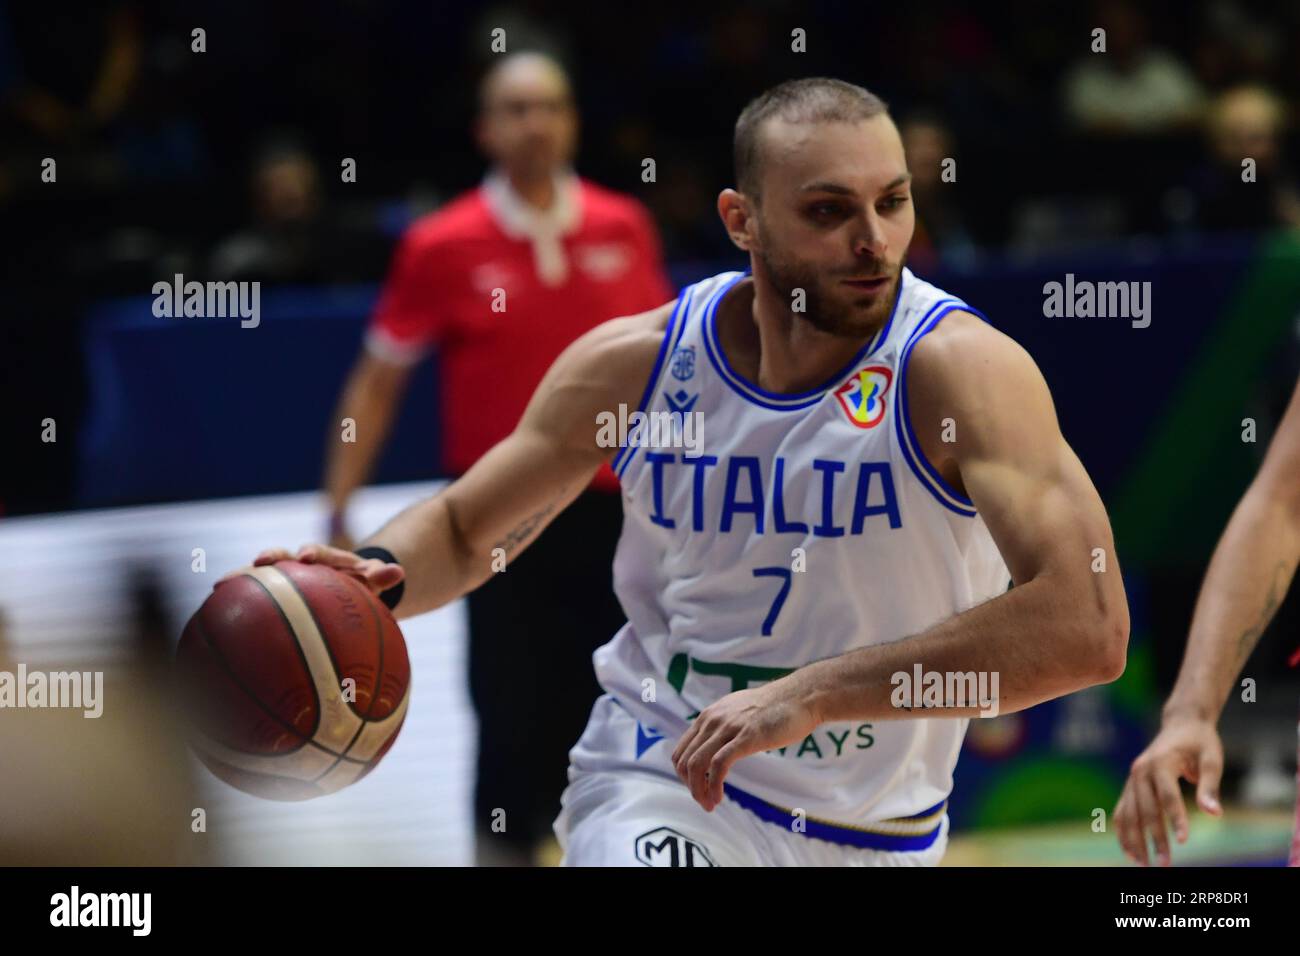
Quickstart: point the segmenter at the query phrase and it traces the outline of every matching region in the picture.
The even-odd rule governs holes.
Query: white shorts
[[[906,851],[880,850],[844,845],[799,833],[763,819],[728,797],[710,813],[696,802],[665,759],[638,762],[640,753],[656,748],[672,749],[649,733],[608,694],[598,698],[583,736],[570,752],[569,784],[562,796],[562,809],[553,826],[564,855],[561,866],[937,866],[946,849],[948,826],[946,814],[936,841],[924,850]]]

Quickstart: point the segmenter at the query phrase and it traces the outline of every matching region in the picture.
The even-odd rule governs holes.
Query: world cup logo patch
[[[882,420],[886,411],[885,396],[892,382],[892,369],[879,365],[862,368],[835,391],[836,398],[851,422],[861,428],[872,428]]]

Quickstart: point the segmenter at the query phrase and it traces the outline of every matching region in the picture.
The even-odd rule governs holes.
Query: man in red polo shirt
[[[654,226],[640,203],[579,178],[569,169],[576,143],[577,117],[567,76],[559,65],[539,53],[504,56],[483,80],[475,137],[492,165],[482,185],[413,224],[400,242],[359,359],[345,387],[335,420],[356,420],[355,443],[332,442],[324,481],[331,508],[331,542],[349,547],[343,515],[351,493],[366,481],[404,392],[410,367],[435,346],[440,356],[444,467],[458,476],[514,428],[537,384],[559,353],[578,336],[611,317],[642,312],[672,299]],[[548,839],[566,781],[567,752],[581,734],[598,691],[590,654],[621,626],[625,617],[612,592],[610,567],[622,520],[617,480],[606,466],[588,489],[520,559],[469,596],[471,697],[479,718],[479,754],[475,794],[478,863],[529,864],[540,841]]]

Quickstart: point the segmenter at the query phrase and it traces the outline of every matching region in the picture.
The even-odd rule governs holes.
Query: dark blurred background
[[[1001,251],[1040,255],[1124,239],[1170,240],[1299,224],[1293,119],[1300,89],[1300,6],[1245,0],[1055,5],[1014,0],[972,12],[963,4],[922,0],[897,8],[827,3],[657,4],[632,10],[609,4],[468,4],[391,0],[156,3],[108,0],[100,3],[7,3],[0,7],[0,210],[6,236],[3,378],[6,428],[24,429],[33,413],[79,429],[87,410],[86,368],[78,343],[91,304],[137,294],[177,272],[290,284],[375,282],[403,225],[481,178],[483,166],[469,138],[475,84],[489,56],[489,30],[504,27],[512,49],[539,48],[557,53],[573,72],[583,120],[580,172],[643,200],[657,216],[669,260],[679,265],[734,256],[712,208],[718,190],[730,183],[730,127],[746,100],[790,75],[829,74],[862,83],[886,98],[907,135],[921,221],[910,262],[923,275],[941,265],[967,267]],[[0,476],[0,501],[9,515],[76,506],[74,448],[67,442]],[[1243,153],[1258,159],[1257,188],[1232,190]],[[938,181],[942,157],[959,157],[956,183]],[[1092,28],[1107,28],[1107,55],[1090,52]],[[40,162],[57,157],[57,186],[40,181]],[[357,182],[339,181],[343,157],[357,160]],[[642,158],[656,158],[658,182],[641,182]],[[807,53],[791,53],[791,30],[806,30]],[[206,30],[206,53],[190,51],[194,27]],[[1122,74],[1126,97],[1115,98],[1112,72]]]

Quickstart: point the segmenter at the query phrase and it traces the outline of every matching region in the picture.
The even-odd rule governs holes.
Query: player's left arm
[[[911,356],[906,379],[912,424],[924,452],[948,482],[966,493],[985,522],[1010,571],[1015,588],[917,635],[810,664],[779,680],[728,695],[701,711],[674,751],[675,767],[702,806],[711,810],[722,798],[722,778],[737,758],[799,741],[822,722],[988,715],[980,706],[903,710],[891,703],[895,674],[911,675],[917,663],[926,672],[996,675],[998,691],[993,713],[1009,713],[1119,677],[1124,668],[1129,624],[1126,598],[1105,508],[1081,464],[1061,435],[1050,394],[1038,368],[1020,346],[973,315],[955,312],[919,341]],[[946,444],[940,439],[949,423],[955,427],[955,440]]]

